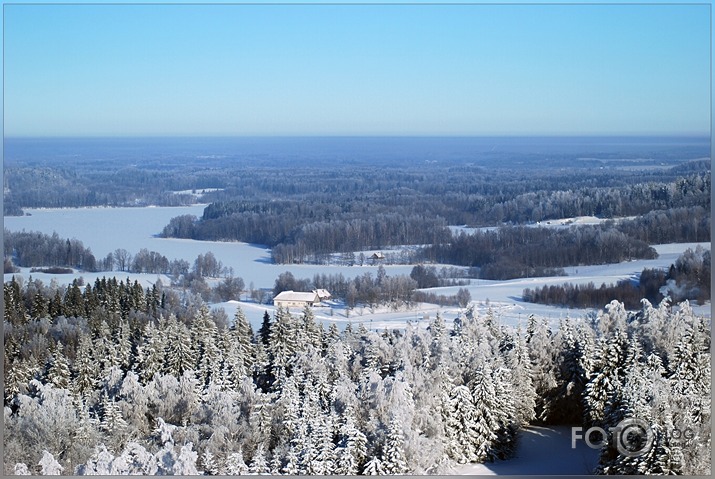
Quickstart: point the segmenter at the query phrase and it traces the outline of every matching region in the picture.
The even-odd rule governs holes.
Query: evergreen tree
[[[139,374],[141,381],[146,385],[154,376],[154,375],[161,372],[164,366],[166,345],[164,342],[164,331],[160,330],[154,325],[153,321],[149,321],[145,327],[143,343],[138,346],[135,365],[135,369]]]
[[[166,330],[165,355],[166,360],[165,367],[166,372],[173,375],[178,378],[188,370],[192,370],[196,363],[195,351],[192,345],[191,337],[187,327],[181,323],[173,315],[168,318]]]
[[[387,439],[383,450],[382,467],[387,474],[407,474],[409,470],[405,456],[404,449],[404,439],[401,426],[396,419],[392,419],[388,428]]]
[[[386,475],[387,473],[384,468],[381,461],[378,457],[374,456],[365,464],[363,471],[363,475]]]
[[[209,383],[215,380],[219,374],[220,360],[220,353],[217,345],[218,333],[215,323],[211,317],[207,306],[203,305],[195,316],[191,328],[191,342],[193,351],[193,355],[196,361],[193,367],[197,374],[203,387],[207,387]]]
[[[258,332],[259,337],[264,346],[268,346],[270,341],[271,327],[271,319],[268,311],[265,311],[263,317],[262,324]]]
[[[67,389],[70,382],[70,368],[67,359],[64,354],[64,348],[61,342],[58,342],[51,357],[51,362],[47,374],[49,383],[59,389]]]
[[[447,441],[446,451],[450,457],[462,464],[477,461],[476,444],[479,438],[475,423],[476,411],[470,390],[467,386],[460,385],[453,388],[450,394],[445,416],[446,436]]]
[[[505,405],[498,400],[502,399],[497,396],[491,369],[487,363],[474,372],[474,376],[469,385],[474,405],[474,443],[476,457],[479,462],[490,461],[495,458],[494,446],[498,438],[497,431],[501,429],[500,416],[505,412]]]
[[[88,336],[84,335],[80,337],[75,360],[73,364],[74,374],[73,389],[76,395],[80,397],[84,397],[88,395],[93,391],[97,384],[99,379],[99,372],[95,358],[93,356],[93,345],[91,340]]]
[[[252,459],[249,465],[249,473],[255,475],[263,475],[271,473],[266,459],[265,446],[261,442],[257,447],[255,451]]]
[[[268,350],[271,361],[271,372],[276,381],[280,381],[281,378],[291,373],[293,356],[297,349],[296,340],[296,330],[292,316],[288,310],[280,307],[276,311],[275,322],[271,325],[270,336],[270,341],[268,345]]]
[[[239,448],[238,451],[229,454],[226,460],[224,469],[226,475],[244,475],[248,473],[250,468],[245,464],[241,448]]]

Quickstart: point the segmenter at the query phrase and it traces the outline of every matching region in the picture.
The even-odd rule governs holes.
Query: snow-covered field
[[[454,474],[465,475],[566,475],[572,476],[592,474],[594,468],[598,463],[599,451],[588,447],[584,441],[577,441],[575,450],[571,446],[571,428],[566,426],[546,427],[530,426],[521,432],[515,458],[483,464],[467,464],[455,467]]]
[[[185,214],[202,215],[205,205],[195,205],[187,207],[98,208],[64,209],[28,209],[29,216],[4,218],[5,227],[12,231],[39,231],[49,234],[57,232],[60,237],[77,238],[90,248],[98,259],[121,247],[133,254],[144,248],[158,252],[170,259],[185,259],[192,264],[198,255],[210,251],[226,266],[234,268],[234,274],[243,278],[247,286],[253,283],[255,288],[271,288],[280,273],[290,270],[296,278],[311,278],[317,273],[334,274],[341,273],[349,279],[369,271],[375,274],[378,266],[275,265],[271,263],[270,250],[264,246],[235,242],[208,242],[180,239],[166,239],[156,236],[172,217]],[[474,280],[468,288],[478,313],[491,308],[501,319],[502,323],[514,326],[525,323],[530,314],[547,318],[552,326],[558,326],[559,320],[568,316],[580,317],[590,310],[574,310],[522,302],[521,297],[524,289],[568,282],[583,284],[593,282],[597,285],[634,277],[645,268],[668,268],[686,248],[695,248],[698,243],[655,245],[659,259],[627,262],[616,264],[565,268],[568,277],[527,278],[502,281]],[[315,315],[327,325],[335,321],[341,328],[349,322],[354,324],[363,323],[369,330],[403,326],[408,322],[424,324],[441,309],[436,305],[424,304],[409,310],[392,311],[388,309],[371,312],[368,308],[353,310],[348,318],[344,309],[339,307],[318,309]],[[242,307],[254,326],[259,325],[264,312],[273,310],[272,306],[241,302]],[[153,283],[161,275],[141,275],[115,272],[119,278],[137,279],[145,286]],[[61,283],[70,283],[73,275],[53,275],[33,273],[33,277],[48,283],[53,279]],[[409,274],[412,269],[410,265],[385,265],[388,275]],[[459,314],[458,308],[441,308],[442,316],[449,321]],[[430,290],[440,294],[453,295],[460,287],[444,287]],[[232,318],[238,302],[219,303]],[[695,307],[697,314],[711,315],[710,304]],[[90,282],[108,273],[83,273],[85,280]],[[27,269],[20,276],[29,277]],[[699,243],[709,249],[710,243]],[[168,284],[168,278],[162,277],[163,283]]]

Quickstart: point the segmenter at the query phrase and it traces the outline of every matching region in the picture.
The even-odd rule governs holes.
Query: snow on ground
[[[235,242],[209,242],[181,239],[158,238],[157,234],[175,216],[186,214],[201,216],[205,205],[194,205],[186,207],[44,209],[28,209],[29,216],[4,218],[5,227],[12,231],[39,231],[50,234],[56,231],[60,237],[77,238],[90,248],[99,260],[120,247],[135,255],[142,247],[158,252],[170,259],[184,259],[192,264],[198,255],[211,251],[225,266],[233,268],[235,275],[243,278],[247,286],[253,283],[254,288],[272,288],[279,274],[289,270],[297,278],[311,278],[316,274],[342,274],[347,279],[370,272],[375,276],[378,266],[367,263],[363,266],[331,265],[279,265],[271,263],[270,249],[264,246]],[[667,268],[688,248],[695,248],[698,244],[709,249],[710,243],[654,245],[659,255],[658,259],[633,261],[616,264],[563,268],[568,276],[517,279],[504,281],[474,280],[467,286],[477,312],[481,314],[491,308],[504,324],[512,326],[525,325],[530,313],[547,319],[552,327],[557,327],[560,320],[567,317],[581,317],[593,310],[583,309],[570,309],[522,302],[521,297],[524,289],[568,282],[583,284],[592,282],[598,286],[602,283],[614,283],[621,279],[636,278],[644,268]],[[316,314],[326,325],[335,321],[341,329],[349,322],[356,325],[362,322],[368,329],[401,328],[408,322],[427,324],[440,308],[435,305],[417,305],[414,309],[400,311],[382,310],[373,312],[366,308],[355,308],[348,319],[343,308],[336,306],[331,309],[317,310]],[[145,287],[155,281],[158,275],[140,275],[117,272],[105,273],[81,273],[86,282],[93,282],[94,278],[112,274],[121,279],[138,279]],[[259,324],[265,310],[274,311],[272,306],[241,303],[252,324]],[[32,276],[48,283],[53,279],[62,284],[70,283],[74,275],[46,275],[33,272]],[[410,275],[412,265],[384,265],[388,275]],[[459,313],[459,308],[441,308],[445,320],[453,320]],[[460,287],[444,287],[429,290],[438,294],[454,295]],[[710,302],[703,306],[694,306],[696,313],[711,317]],[[214,306],[224,308],[232,319],[236,306],[232,303],[222,303]],[[28,277],[27,269],[19,276]],[[566,219],[573,221],[587,221],[587,219]],[[5,275],[6,282],[12,275]],[[161,281],[168,284],[165,276]]]
[[[566,426],[548,427],[530,426],[521,432],[515,458],[492,463],[480,464],[468,464],[456,466],[453,473],[459,475],[590,475],[598,462],[599,451],[588,447],[584,441],[576,441],[576,449],[572,449],[571,436],[571,428]]]

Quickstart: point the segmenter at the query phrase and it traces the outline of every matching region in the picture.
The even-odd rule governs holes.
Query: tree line
[[[646,268],[640,274],[637,280],[626,279],[610,285],[603,284],[597,288],[593,282],[583,285],[568,283],[561,285],[546,285],[540,288],[525,289],[522,295],[523,301],[575,308],[591,308],[598,307],[608,301],[615,299],[625,304],[626,308],[633,310],[639,309],[644,298],[653,303],[658,303],[667,297],[676,302],[688,300],[702,304],[711,299],[711,258],[710,251],[698,246],[695,250],[688,248],[667,271]]]
[[[437,262],[480,268],[479,277],[487,279],[507,279],[519,277],[562,275],[561,267],[571,266],[616,263],[631,259],[651,259],[657,256],[655,250],[643,241],[631,238],[613,227],[585,225],[562,228],[516,226],[499,228],[495,230],[480,230],[470,233],[463,232],[453,233],[450,242],[425,247],[424,256]]]
[[[636,457],[624,457],[610,444],[602,449],[596,472],[611,474],[709,474],[710,322],[694,314],[687,302],[676,305],[643,303],[640,311],[629,313],[615,300],[592,318],[562,320],[555,331],[544,320],[531,316],[524,330],[503,327],[492,310],[480,315],[470,308],[449,322],[437,315],[426,328],[408,326],[403,330],[372,331],[351,322],[344,331],[316,322],[309,307],[296,316],[280,308],[254,333],[240,308],[231,322],[196,300],[179,305],[159,287],[148,289],[110,279],[61,298],[59,311],[28,307],[48,292],[38,283],[5,283],[5,369],[4,474],[127,474],[445,474],[453,464],[512,458],[520,428],[530,424],[574,424],[612,428],[623,419],[633,417],[646,421],[654,431],[651,447]],[[696,433],[691,444],[672,434],[674,427]],[[79,297],[96,305],[90,310],[77,308]]]

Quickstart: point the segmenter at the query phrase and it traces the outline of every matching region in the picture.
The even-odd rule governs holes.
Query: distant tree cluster
[[[471,283],[465,278],[469,273],[463,269],[452,267],[443,267],[438,270],[436,266],[427,266],[420,264],[413,267],[409,276],[417,282],[417,288],[421,289],[438,287],[453,286],[465,286]]]
[[[711,271],[710,251],[699,246],[694,250],[688,248],[667,271],[646,268],[641,273],[637,281],[623,280],[614,285],[603,284],[597,288],[593,282],[583,285],[575,285],[571,283],[560,285],[546,285],[540,288],[524,290],[522,297],[524,301],[575,308],[596,308],[613,299],[618,300],[631,310],[639,309],[643,298],[657,304],[667,296],[674,301],[694,300],[701,304],[710,299]]]
[[[420,303],[429,303],[436,304],[440,306],[457,306],[464,308],[468,306],[471,301],[471,293],[465,288],[459,288],[456,294],[452,295],[439,294],[437,293],[426,291],[415,291],[413,298],[414,301]]]
[[[4,474],[12,474],[322,474],[445,474],[451,464],[506,459],[513,455],[520,428],[529,424],[579,424],[611,428],[624,418],[637,417],[653,426],[653,446],[638,457],[623,457],[611,446],[602,449],[597,472],[612,474],[679,474],[708,475],[710,430],[710,323],[695,315],[686,302],[674,307],[665,302],[654,308],[647,300],[637,313],[629,313],[615,300],[590,320],[564,320],[555,332],[544,321],[531,316],[525,331],[502,327],[491,309],[479,317],[469,308],[449,326],[438,314],[426,328],[414,327],[380,333],[350,324],[343,331],[317,323],[309,307],[297,316],[279,308],[255,335],[240,308],[230,325],[200,302],[180,306],[159,287],[146,289],[110,278],[81,289],[73,284],[53,307],[53,292],[36,281],[22,286],[14,280],[5,284],[5,367]],[[670,433],[674,427],[694,431],[696,438],[687,444]]]
[[[655,250],[642,241],[633,239],[612,227],[592,226],[575,226],[568,228],[560,228],[513,226],[470,233],[461,232],[452,234],[452,239],[447,243],[425,247],[424,256],[438,262],[466,266],[481,267],[480,277],[487,279],[509,279],[519,277],[562,275],[560,268],[570,266],[615,263],[632,259],[651,259],[657,256]]]
[[[81,241],[74,238],[70,239],[62,239],[55,233],[49,235],[38,232],[11,232],[5,228],[3,237],[5,258],[10,260],[14,265],[27,267],[36,266],[61,266],[75,268],[87,271],[98,271],[98,264],[90,248],[86,248]]]
[[[335,165],[328,174],[325,170],[298,172],[296,179],[274,174],[268,179],[260,169],[250,173],[259,175],[263,191],[255,191],[255,184],[239,189],[226,188],[218,195],[225,199],[208,204],[201,218],[188,215],[173,218],[163,230],[163,236],[209,240],[237,240],[271,246],[274,261],[282,264],[298,262],[320,263],[325,255],[402,245],[443,245],[450,242],[449,225],[508,225],[532,223],[554,219],[588,215],[609,218],[645,215],[655,211],[665,214],[670,224],[664,229],[661,218],[633,222],[619,231],[646,242],[705,241],[709,238],[710,171],[691,172],[682,177],[668,171],[633,174],[622,170],[601,172],[584,179],[577,168],[547,176],[521,169],[497,169],[488,177],[484,169],[465,166],[461,169],[430,166],[434,171],[429,176],[410,168],[376,171]],[[573,186],[568,191],[561,188],[565,182]]]
[[[706,242],[711,240],[711,211],[709,207],[695,206],[692,207],[653,211],[635,219],[622,221],[614,226],[629,237],[643,241],[649,244],[658,244],[692,242]]]

